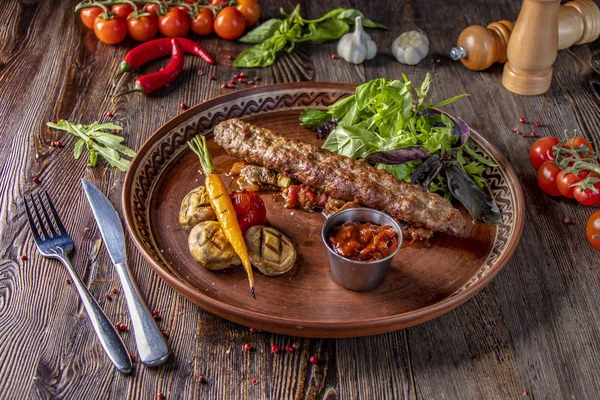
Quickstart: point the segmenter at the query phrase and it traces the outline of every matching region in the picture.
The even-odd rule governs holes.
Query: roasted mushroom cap
[[[194,259],[206,268],[210,270],[219,270],[234,266],[241,265],[241,261],[226,237],[218,221],[205,221],[194,226],[189,235],[188,239],[189,249]]]
[[[186,230],[190,230],[196,225],[204,221],[213,221],[217,219],[215,214],[211,206],[208,194],[204,186],[201,186],[194,189],[187,194],[182,201],[179,214],[179,222]]]
[[[263,274],[269,276],[273,276],[280,275],[288,271],[293,267],[297,254],[295,249],[290,239],[275,229],[262,226],[255,226],[250,228],[245,232],[244,236],[248,249],[251,263]]]

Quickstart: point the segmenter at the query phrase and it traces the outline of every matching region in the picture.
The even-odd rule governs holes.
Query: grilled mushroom
[[[244,237],[248,248],[250,259],[253,265],[258,268],[261,273],[268,276],[275,276],[280,275],[288,271],[293,267],[297,254],[295,249],[290,239],[275,229],[263,226],[255,226],[250,228],[245,232]]]
[[[241,261],[226,237],[218,221],[205,221],[196,225],[191,231],[188,238],[189,249],[194,259],[206,268],[210,270],[219,270],[234,266],[241,265]]]
[[[205,186],[200,186],[187,193],[182,201],[179,214],[179,222],[186,230],[190,230],[196,225],[204,221],[213,221],[217,219],[215,214],[210,204],[210,201]]]

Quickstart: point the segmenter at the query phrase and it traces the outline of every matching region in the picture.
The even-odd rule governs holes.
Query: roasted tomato
[[[266,209],[263,201],[259,195],[253,192],[245,191],[234,192],[229,195],[231,199],[237,216],[239,225],[243,233],[249,228],[253,226],[264,225],[266,221]]]

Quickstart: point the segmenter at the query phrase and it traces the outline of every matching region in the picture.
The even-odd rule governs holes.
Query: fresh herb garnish
[[[355,9],[337,8],[314,20],[305,20],[300,14],[299,4],[289,16],[281,8],[280,12],[286,17],[282,19],[271,19],[257,27],[238,40],[242,42],[256,44],[241,53],[234,61],[233,66],[243,68],[267,67],[275,62],[277,53],[283,50],[291,53],[297,43],[307,42],[320,43],[338,39],[348,32],[358,16],[362,17],[364,27],[387,29],[384,25],[366,19],[360,11]],[[307,27],[307,32],[302,28]]]
[[[122,144],[124,137],[105,132],[108,131],[120,131],[124,128],[118,125],[110,123],[105,123],[101,124],[95,121],[92,125],[75,124],[61,119],[58,123],[48,122],[48,127],[70,133],[79,138],[74,147],[74,158],[79,159],[86,147],[89,151],[89,162],[88,166],[95,167],[99,155],[106,159],[112,167],[116,167],[122,171],[127,171],[131,161],[121,157],[121,154],[130,157],[134,157],[136,153],[132,150]]]
[[[384,169],[400,180],[422,185],[425,189],[448,198],[454,197],[466,207],[475,219],[491,224],[501,223],[501,214],[493,201],[482,189],[484,182],[482,175],[488,166],[496,166],[469,148],[469,127],[463,122],[434,109],[451,103],[467,95],[462,94],[435,104],[426,97],[432,81],[428,73],[420,87],[414,87],[404,74],[402,81],[379,78],[358,86],[354,94],[329,106],[326,112],[309,108],[302,113],[300,120],[303,125],[314,130],[333,119],[338,121],[337,125],[330,133],[322,147],[332,152],[374,164],[376,168]]]

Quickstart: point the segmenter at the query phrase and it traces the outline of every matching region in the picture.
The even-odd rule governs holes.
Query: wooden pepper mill
[[[556,58],[558,49],[558,19],[560,0],[524,0],[519,16],[514,26],[507,48],[507,61],[504,67],[502,82],[505,88],[514,93],[524,95],[540,95],[549,89],[552,78],[552,65]]]
[[[455,60],[460,60],[468,69],[480,71],[489,68],[494,62],[503,63],[507,61],[506,55],[508,44],[513,28],[513,22],[502,20],[490,24],[486,27],[478,25],[471,26],[462,31],[457,40],[457,46],[451,49],[450,57]],[[597,39],[600,35],[600,8],[591,0],[573,0],[560,6],[558,18],[558,49],[561,50],[576,45],[589,43]]]

